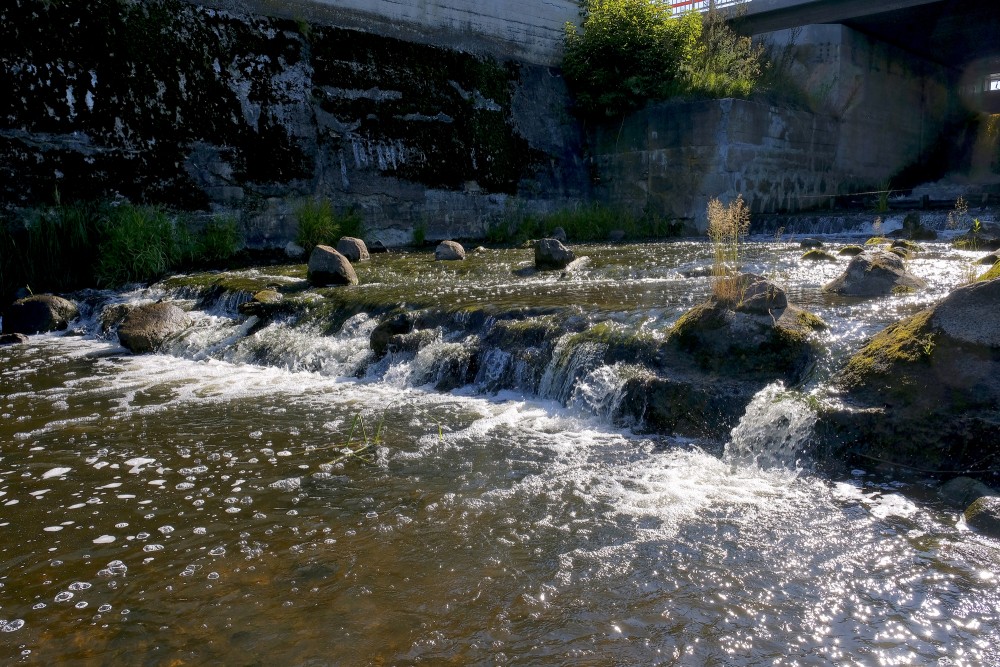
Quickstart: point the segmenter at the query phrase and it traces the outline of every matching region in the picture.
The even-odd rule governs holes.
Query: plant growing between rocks
[[[714,198],[707,204],[708,235],[712,243],[714,255],[712,271],[713,280],[712,287],[713,294],[721,300],[737,304],[742,302],[741,288],[745,287],[744,281],[726,279],[739,270],[741,247],[741,241],[749,233],[750,213],[740,194],[734,201],[727,205]]]

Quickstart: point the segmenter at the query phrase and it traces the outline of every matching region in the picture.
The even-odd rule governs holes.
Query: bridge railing
[[[687,0],[679,2],[670,2],[671,13],[674,14],[692,11],[705,12],[712,8],[719,9],[749,2],[751,0]]]

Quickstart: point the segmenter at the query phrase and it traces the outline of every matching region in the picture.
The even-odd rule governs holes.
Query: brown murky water
[[[365,364],[371,319],[357,315],[335,337],[276,324],[250,336],[235,313],[196,313],[197,327],[168,354],[135,357],[95,335],[35,337],[29,345],[0,350],[0,661],[36,664],[117,664],[462,665],[923,664],[1000,664],[1000,545],[965,529],[956,513],[938,504],[930,484],[887,482],[862,471],[836,481],[790,466],[761,469],[733,455],[713,456],[694,443],[638,436],[606,423],[599,408],[614,388],[613,368],[590,368],[563,405],[544,396],[484,395],[471,386],[446,395],[424,388],[426,357],[399,357],[354,377]],[[574,299],[581,307],[645,327],[665,326],[705,286],[677,273],[692,255],[678,246],[632,246],[616,255],[593,248],[590,267],[564,281],[548,278],[514,298],[532,302],[532,291]],[[791,294],[830,322],[828,366],[884,323],[937,297],[959,278],[963,256],[940,246],[912,265],[933,283],[929,293],[874,302],[836,303],[819,296],[818,287],[838,271],[837,265],[804,267],[776,244],[759,244],[748,258],[787,285]],[[768,432],[780,421],[808,429],[809,403],[774,389],[753,405],[733,441]],[[442,289],[487,300],[501,293],[520,254],[487,259],[472,285],[459,276]],[[342,458],[341,448],[379,430],[380,440],[362,457]],[[275,353],[273,366],[249,363],[262,340]],[[601,286],[635,281],[628,301]],[[137,292],[113,298],[138,299],[163,296]]]

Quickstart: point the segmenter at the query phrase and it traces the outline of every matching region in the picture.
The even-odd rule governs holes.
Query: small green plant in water
[[[413,229],[412,235],[413,241],[413,245],[417,247],[423,246],[426,241],[426,226],[422,223],[418,223]]]
[[[879,213],[884,213],[889,211],[889,198],[892,192],[890,188],[892,182],[888,181],[885,181],[880,184],[876,199],[875,210]]]
[[[714,256],[712,290],[714,295],[722,301],[738,304],[742,301],[742,292],[746,287],[746,281],[727,279],[740,270],[741,242],[749,232],[750,213],[740,194],[734,201],[727,205],[714,198],[707,205],[708,235],[712,243]]]

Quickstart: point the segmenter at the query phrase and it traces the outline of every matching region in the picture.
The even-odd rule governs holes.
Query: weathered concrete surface
[[[795,212],[829,205],[831,195],[869,190],[922,159],[949,121],[953,112],[946,71],[842,26],[808,26],[799,40],[791,74],[803,82],[812,108],[797,110],[772,106],[762,101],[728,100],[657,104],[596,132],[593,153],[600,179],[600,195],[610,203],[687,220],[690,231],[705,231],[705,205],[714,196],[726,201],[742,194],[754,213]]]
[[[250,247],[282,245],[295,236],[297,203],[305,198],[328,197],[339,212],[352,208],[360,212],[370,238],[391,245],[411,242],[414,226],[424,223],[426,239],[480,235],[513,204],[531,214],[562,207],[585,198],[589,182],[581,158],[581,133],[568,114],[563,81],[546,67],[451,50],[323,24],[217,10],[176,0],[99,0],[86,4],[14,0],[0,8],[0,38],[8,47],[0,76],[0,205],[25,207],[48,201],[57,187],[64,201],[121,195],[174,207],[238,215]]]
[[[279,3],[263,0],[208,0],[200,4],[287,18],[299,18],[372,32],[401,39],[550,66],[557,65],[561,59],[565,22],[580,22],[580,4],[575,0],[422,0],[418,2],[401,2],[397,0],[284,0]]]

